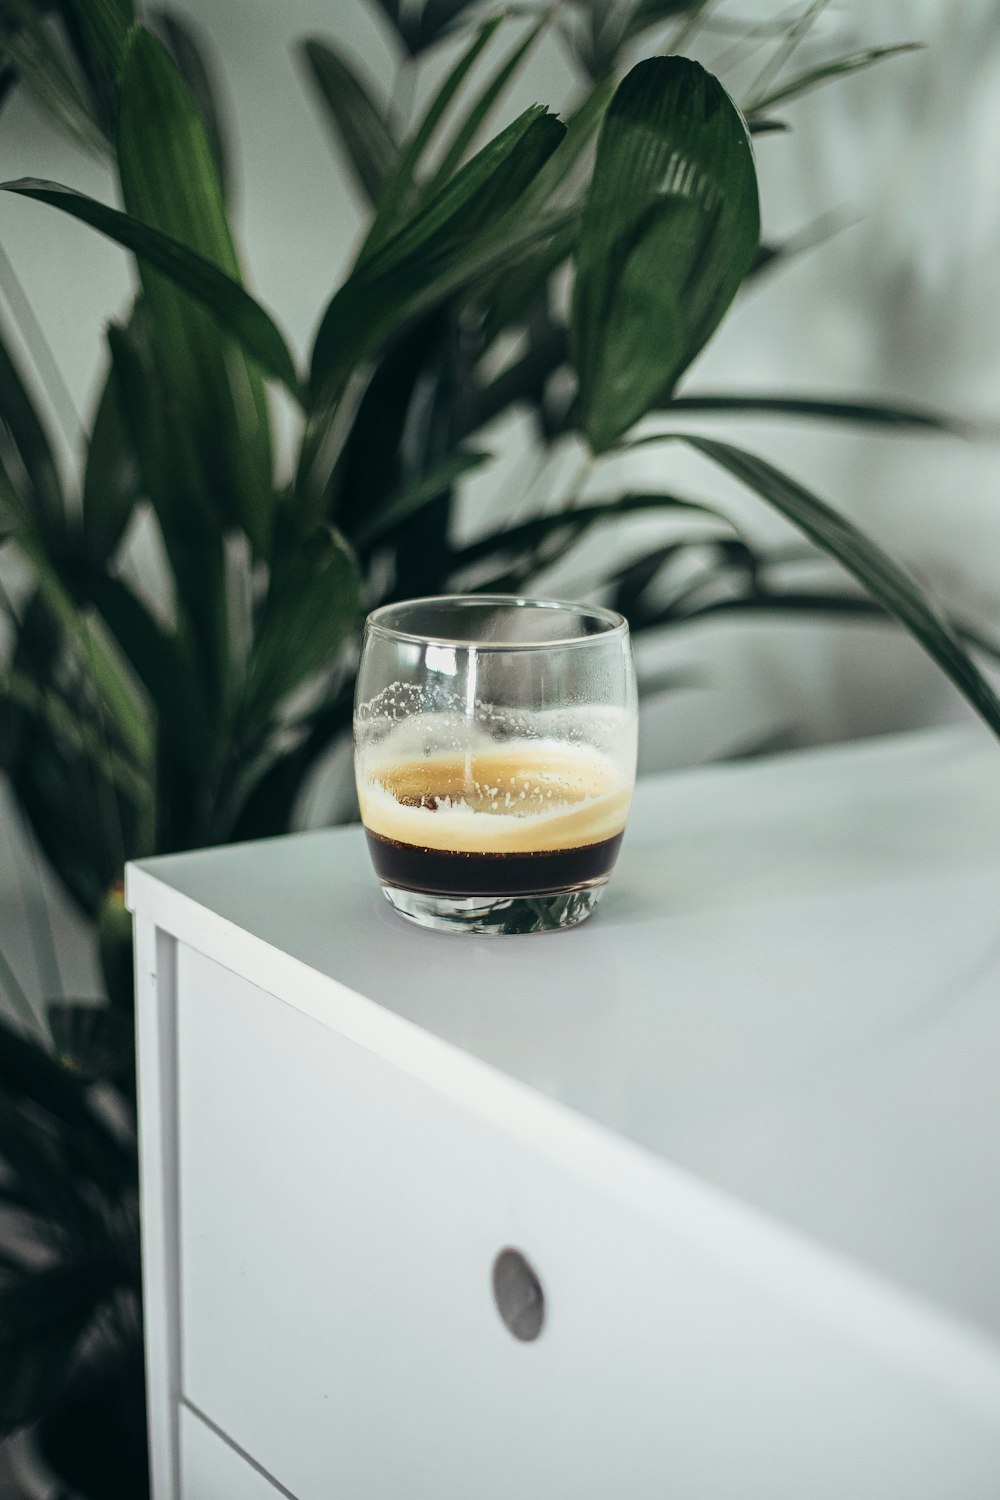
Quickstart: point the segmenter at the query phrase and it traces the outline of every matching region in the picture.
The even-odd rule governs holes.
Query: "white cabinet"
[[[984,736],[951,732],[643,783],[619,870],[599,916],[574,931],[510,940],[428,933],[408,926],[383,905],[356,828],[157,860],[130,868],[129,898],[138,922],[141,1117],[150,1410],[156,1500],[328,1500],[502,1500],[661,1500],[993,1500],[1000,1491],[1000,799],[1000,754]],[[535,1272],[545,1304],[512,1335],[497,1309],[493,1277],[498,1254]]]

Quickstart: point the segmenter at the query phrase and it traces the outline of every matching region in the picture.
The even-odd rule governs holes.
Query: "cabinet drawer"
[[[888,1367],[876,1350],[849,1344],[791,1299],[769,1296],[613,1190],[553,1165],[525,1134],[500,1127],[196,952],[181,946],[178,957],[178,1057],[182,1388],[185,1396],[297,1499],[410,1500],[605,1500],[620,1493],[634,1500],[793,1500],[995,1498],[998,1470],[996,1435],[914,1374]],[[493,1262],[505,1246],[524,1251],[545,1289],[545,1317],[540,1337],[528,1343],[512,1337],[493,1302]]]
[[[181,1492],[185,1500],[287,1500],[287,1496],[238,1451],[188,1408],[182,1406],[179,1421]]]

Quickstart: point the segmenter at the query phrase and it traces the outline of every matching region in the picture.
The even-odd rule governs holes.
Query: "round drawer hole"
[[[499,1253],[493,1265],[492,1283],[495,1302],[501,1318],[510,1333],[520,1341],[528,1342],[536,1340],[542,1330],[545,1311],[544,1293],[539,1278],[525,1256],[518,1250],[507,1248]]]

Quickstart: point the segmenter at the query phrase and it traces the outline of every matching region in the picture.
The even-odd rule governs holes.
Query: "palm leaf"
[[[728,525],[726,518],[707,504],[665,493],[627,493],[615,499],[591,501],[586,504],[536,517],[492,532],[454,551],[451,558],[453,570],[464,569],[498,557],[514,555],[548,542],[561,555],[567,546],[598,524],[621,517],[650,512],[707,515]]]
[[[889,57],[922,49],[922,43],[905,43],[863,50],[807,70],[753,99],[745,106],[747,113],[756,116],[779,105],[784,104],[821,85],[867,68]]]
[[[863,400],[847,397],[805,397],[782,395],[704,392],[672,397],[663,410],[667,416],[676,412],[721,413],[738,416],[759,415],[839,422],[889,429],[934,431],[964,437],[976,435],[976,424],[922,406],[878,400]]]
[[[729,444],[688,434],[676,435],[752,489],[837,560],[861,583],[877,602],[904,625],[932,657],[994,733],[1000,736],[1000,700],[963,646],[952,626],[911,576],[859,528],[797,482],[757,456]]]
[[[153,12],[151,19],[162,32],[173,60],[188,90],[202,123],[217,175],[225,198],[231,197],[231,172],[224,114],[219,95],[219,86],[209,61],[206,42],[188,18],[177,12],[161,9]]]
[[[562,137],[563,126],[538,106],[529,110],[472,158],[417,216],[365,263],[358,266],[329,304],[317,334],[312,357],[311,396],[314,411],[300,455],[297,485],[307,523],[320,520],[327,476],[321,468],[332,414],[354,371],[378,352],[401,327],[436,307],[480,276],[516,259],[564,224],[563,218],[541,219],[525,227],[515,214],[518,199]]]
[[[273,320],[234,278],[175,238],[61,184],[32,178],[0,183],[0,188],[49,204],[86,223],[135,254],[145,264],[171,281],[208,310],[214,320],[241,343],[246,352],[298,399],[300,390],[291,355]]]
[[[0,765],[8,775],[18,801],[45,855],[82,911],[91,916],[110,880],[120,872],[130,834],[129,808],[108,779],[106,755],[127,752],[96,695],[91,677],[74,660],[59,623],[36,589],[17,614],[15,641],[9,671],[33,684],[38,692],[65,698],[67,709],[83,728],[81,743],[53,733],[51,726],[32,709],[9,698],[0,717]],[[88,725],[99,735],[106,753],[97,758],[85,747]]]
[[[449,72],[432,99],[411,139],[404,148],[394,169],[385,182],[380,195],[377,211],[361,253],[359,264],[369,258],[392,236],[407,216],[414,191],[416,170],[435,135],[455,95],[502,22],[502,16],[496,16],[482,25],[469,45]]]
[[[89,430],[82,493],[82,544],[87,560],[98,566],[104,566],[115,552],[141,495],[141,478],[122,415],[113,367],[109,361],[109,367]],[[136,305],[129,327],[141,319],[141,304]]]
[[[427,192],[430,196],[446,183],[458,167],[486,121],[549,24],[550,18],[546,13],[512,50],[483,88],[464,119],[456,130],[435,173],[428,184]]]
[[[460,449],[445,456],[418,479],[403,488],[388,500],[385,506],[357,530],[355,541],[360,548],[369,549],[388,538],[400,524],[411,519],[433,503],[461,477],[479,467],[493,457],[489,452],[475,449]]]
[[[216,318],[140,258],[139,269],[156,342],[156,356],[165,388],[227,521],[244,527],[258,556],[267,554],[274,503],[270,423],[261,369],[247,357],[240,343],[221,334]],[[219,181],[202,121],[180,74],[161,44],[148,32],[135,27],[128,38],[119,86],[117,157],[124,204],[130,216],[172,238],[218,268],[228,284],[239,285],[240,271]],[[260,309],[254,326],[274,329]],[[239,304],[245,313],[258,307],[249,299]]]
[[[29,715],[42,733],[71,746],[76,753],[96,766],[118,792],[138,806],[149,799],[151,786],[130,759],[108,743],[99,723],[81,719],[75,703],[68,702],[55,683],[47,685],[16,669],[0,667],[0,707],[6,714],[18,710]]]
[[[753,261],[759,230],[756,178],[745,123],[722,86],[696,63],[677,57],[651,59],[637,65],[621,84],[605,116],[578,249],[571,346],[579,378],[579,420],[594,453],[604,452],[669,391],[717,326]]]
[[[34,570],[40,594],[97,690],[118,732],[139,767],[151,765],[152,742],[147,723],[133,686],[115,651],[96,622],[79,609],[40,539],[26,528],[18,532],[17,545]]]
[[[334,45],[317,38],[309,38],[301,46],[301,54],[339,145],[360,189],[370,203],[376,204],[386,179],[398,163],[400,150],[384,109],[375,103],[372,87]]]
[[[39,528],[56,543],[63,533],[65,522],[61,486],[50,440],[38,411],[36,401],[10,349],[8,339],[0,323],[0,436],[4,440],[0,449],[9,477],[11,473],[10,457],[15,457],[29,488],[32,505]]]
[[[89,88],[96,119],[109,139],[113,138],[116,109],[116,87],[129,28],[135,20],[132,0],[62,0],[58,7],[75,56]]]
[[[116,403],[141,477],[143,492],[153,505],[175,582],[182,675],[177,692],[183,692],[183,677],[199,680],[205,701],[216,699],[225,678],[229,647],[225,563],[223,543],[224,518],[215,511],[218,501],[201,462],[194,436],[186,423],[176,420],[159,368],[151,362],[133,329],[110,325],[108,331]],[[121,638],[129,640],[128,649],[146,653],[149,631],[130,618]],[[101,609],[107,608],[111,594],[106,582],[100,581]],[[98,579],[90,578],[88,588],[92,595],[98,591]],[[184,713],[181,722],[190,727],[190,714]],[[178,695],[171,692],[166,711]]]
[[[241,722],[249,739],[268,721],[282,701],[320,668],[332,665],[358,620],[360,589],[355,560],[341,535],[328,526],[309,539],[281,549],[273,567],[268,591],[261,613],[248,666],[244,713]]]

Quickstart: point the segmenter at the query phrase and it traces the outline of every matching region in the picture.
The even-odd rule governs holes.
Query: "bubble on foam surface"
[[[358,774],[358,790],[363,822],[371,831],[398,842],[457,852],[526,852],[574,848],[612,837],[623,830],[631,796],[631,777],[598,752],[551,741],[518,741],[500,747],[488,744],[477,750],[420,755],[402,754],[370,761]]]
[[[370,699],[356,706],[354,720],[355,742],[362,751],[396,737],[402,724],[407,726],[408,744],[423,739],[425,753],[472,744],[525,740],[550,740],[590,747],[623,762],[634,756],[635,740],[634,714],[615,706],[587,704],[525,710],[476,698],[471,706],[454,688],[435,681],[419,684],[394,681]]]
[[[355,716],[356,773],[362,820],[371,831],[402,843],[457,852],[525,852],[571,848],[615,836],[625,828],[635,762],[635,719],[622,708],[589,705],[527,711],[476,699],[471,706],[452,687],[395,682],[358,707]]]

